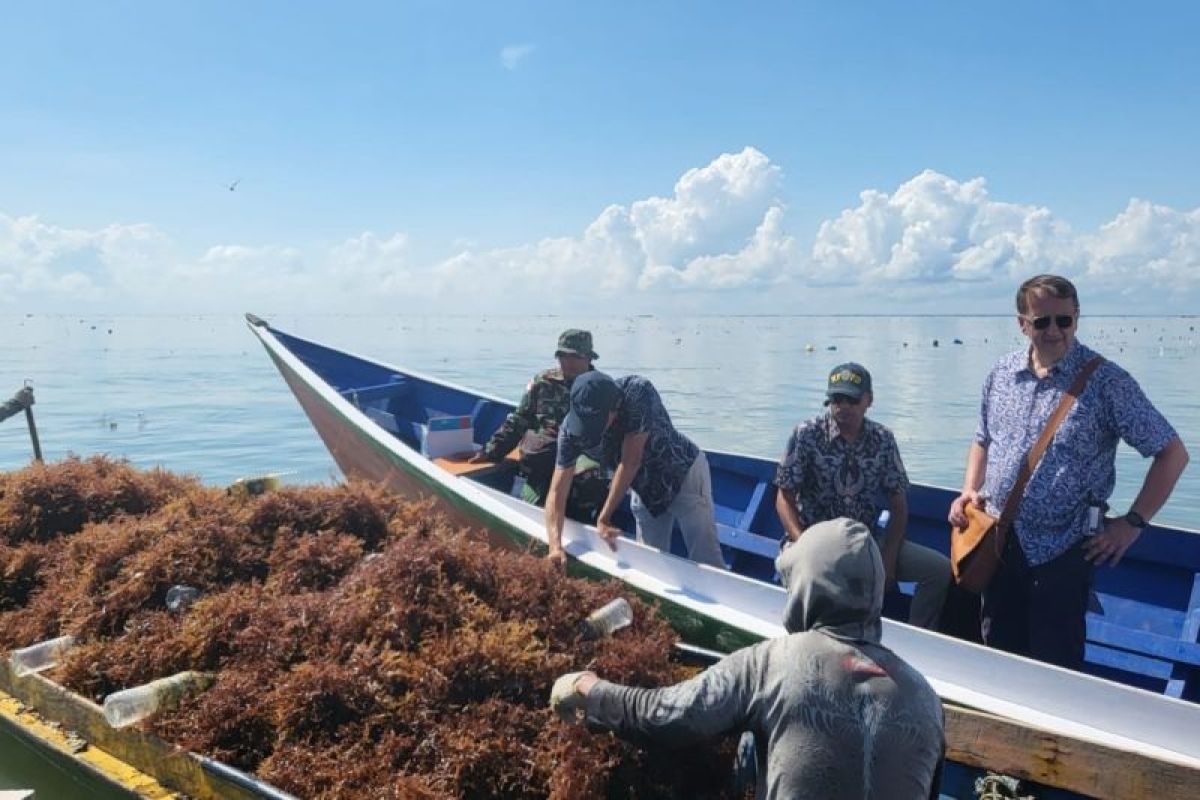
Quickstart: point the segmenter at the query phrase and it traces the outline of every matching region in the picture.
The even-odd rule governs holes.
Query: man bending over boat
[[[778,556],[776,566],[788,590],[783,623],[789,635],[736,651],[688,682],[657,689],[632,688],[604,681],[590,671],[562,675],[552,689],[551,707],[567,722],[584,722],[592,731],[609,731],[635,741],[678,746],[748,730],[754,737],[757,766],[757,798],[888,799],[917,800],[936,796],[944,744],[943,715],[939,698],[920,674],[880,642],[884,571],[880,553],[867,527],[847,518],[815,524]]]
[[[883,425],[865,417],[873,401],[871,374],[858,363],[846,363],[833,368],[826,383],[826,413],[795,427],[776,474],[776,508],[789,540],[796,541],[814,523],[845,516],[874,529],[885,501],[889,517],[880,543],[885,571],[885,585],[890,588],[897,580],[917,582],[908,621],[923,628],[936,629],[951,576],[950,563],[943,554],[905,540],[908,512],[906,495],[909,483],[894,435]]]
[[[636,521],[638,540],[669,553],[674,522],[678,519],[691,560],[725,568],[717,536],[709,467],[705,455],[693,442],[675,429],[654,385],[642,376],[632,375],[615,379],[594,370],[576,378],[570,393],[570,409],[559,432],[557,461],[550,487],[545,516],[550,558],[565,564],[561,538],[567,497],[575,477],[577,458],[586,453],[614,472],[609,490],[596,522],[597,530],[613,548],[622,531],[611,522],[629,488],[633,489],[631,508]]]
[[[987,645],[1075,670],[1083,666],[1086,634],[1086,616],[1094,567],[1105,563],[1115,566],[1168,498],[1190,457],[1175,430],[1149,401],[1135,380],[1118,365],[1105,360],[1094,370],[1072,408],[1058,428],[1024,488],[997,572],[983,592],[982,635]],[[1080,309],[1076,287],[1064,277],[1041,274],[1024,282],[1016,294],[1017,323],[1030,344],[1000,359],[985,380],[979,424],[969,451],[962,492],[952,503],[948,518],[955,526],[965,526],[968,502],[999,518],[1025,458],[1063,396],[1097,354],[1074,338]],[[1119,439],[1153,460],[1138,494],[1125,515],[1101,520],[1115,482],[1115,455]],[[1089,525],[1089,514],[1095,515],[1096,531]]]
[[[481,450],[470,461],[500,463],[515,446],[520,446],[520,473],[525,480],[523,499],[538,506],[544,503],[556,462],[558,429],[570,406],[570,388],[577,377],[594,369],[592,362],[599,357],[593,349],[591,332],[569,328],[560,335],[555,355],[560,366],[539,373],[531,380],[516,409],[510,414]],[[584,456],[576,466],[578,476],[568,499],[567,512],[572,518],[593,523],[608,491],[608,482],[603,469],[595,462]]]

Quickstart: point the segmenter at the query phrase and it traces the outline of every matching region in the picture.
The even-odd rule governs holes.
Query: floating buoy
[[[933,347],[937,347],[939,346],[939,342],[937,339],[933,339],[935,340],[932,340],[932,345]]]
[[[815,348],[813,344],[809,343],[805,345],[805,351],[810,353],[815,351]]]
[[[953,343],[957,345],[962,345],[963,343],[964,342],[960,339],[957,338],[953,339]]]
[[[837,350],[837,346],[835,345],[830,345],[825,349],[828,351],[835,351]]]

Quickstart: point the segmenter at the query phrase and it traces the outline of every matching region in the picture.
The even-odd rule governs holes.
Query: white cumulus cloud
[[[1185,212],[1135,199],[1112,221],[1102,226],[1096,234],[1085,238],[1084,243],[1088,258],[1088,275],[1104,283],[1121,284],[1135,279],[1177,291],[1192,290],[1200,286],[1200,208]]]
[[[549,239],[521,247],[477,252],[465,252],[439,265],[436,270],[444,287],[486,283],[498,291],[507,286],[521,287],[524,292],[610,294],[663,287],[682,287],[705,290],[739,288],[778,281],[794,257],[795,243],[785,230],[781,171],[757,150],[748,147],[739,153],[722,155],[705,167],[690,170],[677,181],[672,196],[641,199],[627,208],[616,204],[607,208],[577,237]]]
[[[0,216],[0,303],[38,311],[103,307],[111,310],[232,311],[249,309],[306,311],[397,308],[406,302],[423,310],[547,310],[604,302],[621,309],[673,308],[685,290],[688,310],[821,310],[824,297],[854,297],[863,310],[901,309],[910,301],[952,312],[955,297],[1001,298],[1003,303],[1019,281],[1038,272],[1057,272],[1078,280],[1090,299],[1098,289],[1112,297],[1154,291],[1180,308],[1194,307],[1200,288],[1200,208],[1182,211],[1138,199],[1094,231],[1078,233],[1047,208],[993,198],[983,177],[961,180],[927,169],[891,190],[863,189],[856,205],[821,223],[813,240],[802,244],[792,235],[782,170],[760,151],[749,147],[684,172],[669,193],[605,208],[578,233],[494,250],[471,244],[472,231],[463,231],[458,254],[435,263],[416,263],[408,234],[367,232],[321,247],[225,243],[190,253],[151,224],[115,224],[94,230],[61,227],[36,216]]]
[[[861,192],[860,204],[821,224],[804,274],[815,283],[839,284],[1009,280],[1014,277],[1042,272],[1074,272],[1081,265],[1073,232],[1044,208],[992,200],[982,177],[962,182],[928,169],[898,187],[891,195],[874,189]]]

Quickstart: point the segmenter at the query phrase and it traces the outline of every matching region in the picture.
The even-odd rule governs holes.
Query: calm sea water
[[[876,400],[870,415],[894,429],[913,481],[958,487],[968,444],[976,423],[982,379],[996,358],[1024,342],[1012,317],[542,317],[266,316],[280,330],[516,400],[535,370],[551,365],[556,336],[566,326],[593,330],[599,367],[614,374],[641,373],[656,382],[677,425],[704,446],[777,457],[793,424],[821,411],[823,380],[830,366],[853,359],[873,372]],[[192,317],[0,316],[0,395],[9,396],[28,378],[36,389],[35,416],[47,460],[102,452],[195,475],[215,485],[248,475],[282,471],[290,482],[335,481],[341,476],[277,372],[239,316]],[[1158,520],[1200,528],[1200,339],[1200,318],[1083,318],[1080,338],[1131,372],[1197,455]],[[19,416],[0,424],[0,468],[14,468],[29,462],[30,446],[25,421]],[[1122,446],[1114,506],[1123,509],[1139,486],[1148,463]]]

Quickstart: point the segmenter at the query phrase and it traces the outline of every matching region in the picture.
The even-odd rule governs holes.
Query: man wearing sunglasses
[[[1094,566],[1117,563],[1168,498],[1189,457],[1177,433],[1149,401],[1135,380],[1122,368],[1106,360],[1093,373],[1068,415],[1064,418],[1026,486],[1005,546],[1001,566],[983,593],[982,634],[987,645],[1077,670],[1083,665],[1086,632],[1085,621]],[[962,492],[950,506],[949,521],[956,526],[966,524],[965,507],[969,502],[999,517],[1027,454],[1076,377],[1097,354],[1076,340],[1080,304],[1075,286],[1062,276],[1040,275],[1026,281],[1016,293],[1017,322],[1029,345],[1000,359],[984,383],[980,420],[969,454]],[[1105,509],[1115,483],[1115,453],[1121,439],[1153,462],[1129,511],[1091,527],[1088,509]]]
[[[789,540],[797,541],[805,529],[817,523],[842,517],[855,519],[874,531],[882,509],[888,509],[889,517],[880,542],[888,589],[898,580],[917,583],[909,617],[911,624],[936,629],[951,576],[949,560],[939,553],[906,540],[908,479],[894,436],[887,427],[865,417],[873,401],[871,375],[862,365],[847,362],[832,369],[826,384],[826,413],[795,427],[776,473],[776,509]]]

